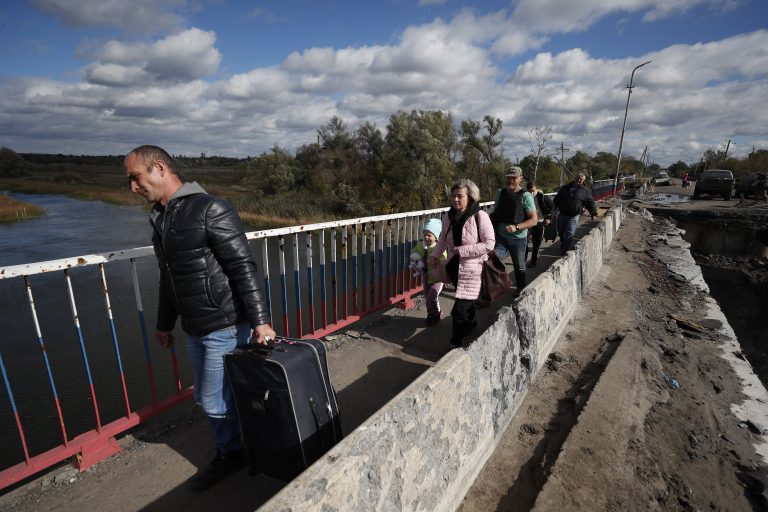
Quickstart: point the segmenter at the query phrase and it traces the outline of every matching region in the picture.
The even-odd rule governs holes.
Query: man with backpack
[[[537,216],[535,203],[532,195],[521,187],[522,177],[522,169],[517,166],[511,166],[506,175],[506,187],[498,191],[491,217],[496,235],[495,251],[501,260],[509,252],[513,262],[517,291],[518,292],[526,286],[525,263],[528,229],[537,226]]]
[[[591,216],[591,220],[594,221],[597,214],[596,204],[592,197],[590,190],[584,186],[585,176],[585,172],[579,172],[574,180],[560,188],[553,201],[554,205],[559,211],[557,222],[558,234],[561,240],[561,256],[564,256],[570,248],[582,210],[587,209]]]

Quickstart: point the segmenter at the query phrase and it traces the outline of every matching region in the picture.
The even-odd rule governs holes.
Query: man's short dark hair
[[[162,161],[172,174],[178,175],[180,177],[179,171],[175,161],[165,150],[157,146],[151,145],[142,145],[132,150],[129,154],[135,154],[138,159],[150,169],[155,165],[157,161]]]

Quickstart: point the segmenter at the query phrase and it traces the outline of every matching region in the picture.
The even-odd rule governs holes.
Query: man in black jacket
[[[189,480],[189,488],[197,491],[206,489],[245,464],[241,433],[233,396],[224,372],[224,354],[252,339],[257,343],[265,344],[276,335],[269,324],[270,315],[258,282],[256,263],[246,238],[239,216],[230,204],[207,194],[197,183],[183,183],[173,160],[167,152],[156,146],[145,145],[132,150],[126,157],[124,165],[132,190],[154,205],[150,215],[150,223],[153,229],[153,244],[160,268],[160,286],[155,340],[165,348],[174,344],[173,329],[179,316],[187,338],[187,346],[195,381],[194,396],[205,412],[213,429],[217,452],[213,461]]]
[[[585,172],[580,172],[572,182],[562,186],[556,195],[553,201],[555,206],[559,211],[557,222],[557,228],[561,241],[561,256],[564,256],[570,248],[581,213],[583,209],[587,209],[591,216],[591,220],[594,221],[597,214],[596,204],[591,195],[591,191],[584,186],[585,176]]]

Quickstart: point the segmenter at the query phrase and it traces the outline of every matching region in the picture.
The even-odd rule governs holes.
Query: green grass
[[[251,229],[267,229],[332,220],[333,216],[309,205],[307,198],[303,197],[278,198],[274,197],[266,198],[261,194],[240,183],[242,175],[237,170],[217,168],[182,168],[182,176],[185,182],[196,181],[211,194],[232,201],[244,221]],[[82,200],[103,202],[118,205],[146,205],[144,198],[130,191],[123,167],[111,167],[63,165],[35,165],[28,176],[17,178],[0,178],[0,189],[20,193],[62,195]]]

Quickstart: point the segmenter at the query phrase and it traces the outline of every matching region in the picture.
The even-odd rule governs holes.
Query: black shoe
[[[431,326],[439,323],[441,319],[441,317],[440,313],[436,313],[438,314],[429,314],[426,319],[426,323]]]
[[[536,267],[537,261],[534,259],[533,259],[529,262],[528,266],[529,268],[533,268]]]
[[[247,461],[245,455],[244,450],[233,451],[222,455],[219,451],[207,467],[199,469],[196,475],[187,480],[186,486],[189,490],[197,492],[206,490],[214,485],[231,473],[245,466]]]

